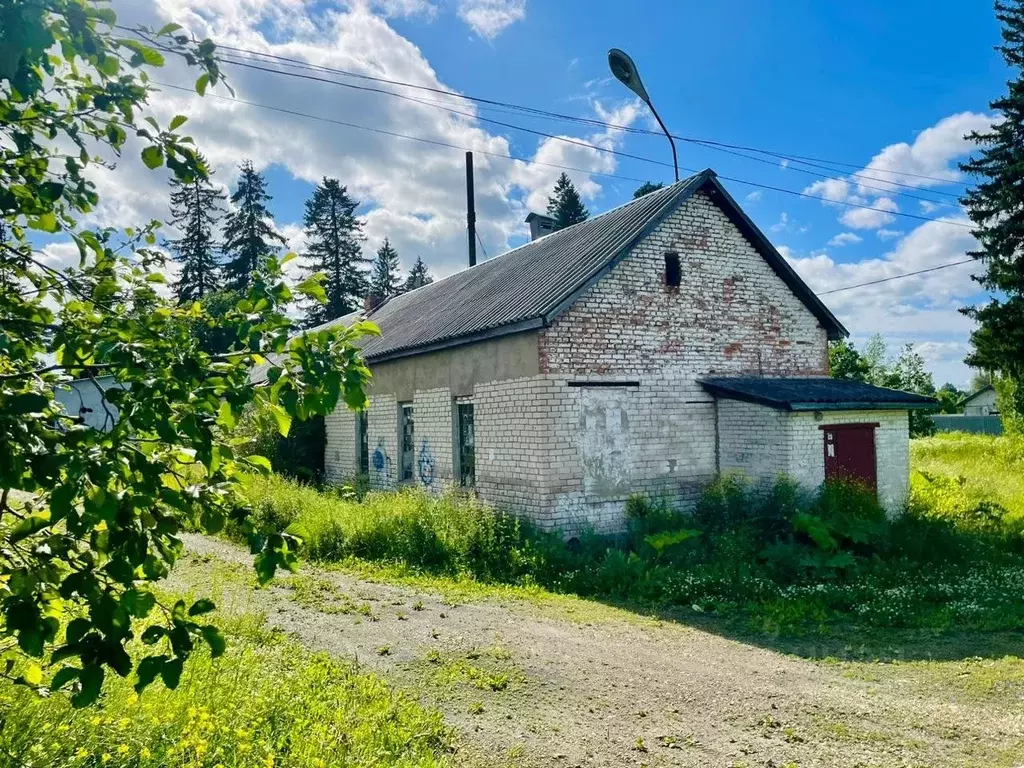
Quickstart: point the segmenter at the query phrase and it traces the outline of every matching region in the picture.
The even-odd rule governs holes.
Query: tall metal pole
[[[672,151],[675,177],[675,181],[679,182],[679,174],[676,148],[674,140],[661,118],[650,101],[645,101],[654,115],[658,123],[668,139],[670,143]]]
[[[467,203],[468,244],[469,262],[469,266],[476,266],[476,220],[474,194],[473,152],[467,150],[466,155],[466,181]]]

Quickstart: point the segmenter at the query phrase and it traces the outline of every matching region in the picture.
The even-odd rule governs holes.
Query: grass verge
[[[307,556],[379,579],[402,581],[471,598],[483,594],[548,601],[552,594],[581,596],[667,613],[684,611],[742,618],[754,630],[784,631],[821,628],[840,623],[875,628],[1002,630],[1024,627],[1024,551],[1019,525],[1024,513],[1015,485],[1024,471],[1024,449],[1007,439],[943,437],[915,444],[915,462],[930,461],[935,474],[915,470],[909,513],[896,521],[888,521],[874,499],[850,487],[831,487],[811,494],[782,479],[770,486],[752,486],[729,476],[708,487],[693,516],[681,514],[660,500],[635,497],[627,503],[628,534],[616,539],[585,533],[569,548],[559,534],[541,532],[527,522],[501,514],[475,499],[455,494],[432,496],[414,490],[369,494],[362,502],[274,477],[251,478],[246,484],[257,527],[266,531],[286,529],[304,539]],[[999,485],[998,502],[983,493],[986,484],[978,476],[992,466],[995,451],[1002,471],[1018,473]],[[969,474],[962,477],[945,472],[952,465]]]

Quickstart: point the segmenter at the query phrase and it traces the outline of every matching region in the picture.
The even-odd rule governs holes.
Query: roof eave
[[[468,334],[452,337],[423,345],[415,345],[400,349],[388,351],[378,355],[365,355],[366,363],[372,364],[421,355],[427,353],[457,347],[541,328],[545,323],[543,317],[534,317],[513,323],[494,327]]]

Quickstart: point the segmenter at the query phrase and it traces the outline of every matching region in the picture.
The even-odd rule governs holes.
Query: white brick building
[[[621,527],[626,498],[633,492],[664,494],[685,504],[718,472],[736,470],[760,479],[786,473],[814,487],[833,474],[852,474],[877,485],[881,500],[895,512],[907,495],[908,457],[907,408],[930,402],[924,398],[827,378],[827,341],[847,333],[741,210],[709,170],[701,174],[387,302],[367,314],[383,331],[363,347],[373,373],[368,411],[361,415],[341,408],[327,419],[327,474],[335,483],[365,471],[373,488],[414,482],[435,490],[450,484],[470,485],[501,509],[527,515],[544,526],[569,531],[586,522],[606,530]]]

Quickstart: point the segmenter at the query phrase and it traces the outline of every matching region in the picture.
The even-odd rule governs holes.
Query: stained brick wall
[[[666,219],[623,260],[540,334],[541,371],[562,382],[636,382],[604,411],[605,427],[594,423],[595,411],[585,404],[604,388],[571,387],[553,421],[552,442],[563,450],[551,467],[549,506],[551,524],[565,528],[584,518],[601,528],[620,528],[626,494],[595,480],[594,475],[628,473],[631,481],[614,486],[690,503],[716,472],[715,403],[696,381],[709,374],[827,375],[827,335],[819,322],[713,202],[699,193]],[[664,285],[665,252],[679,253],[683,270],[680,288]],[[616,429],[626,429],[627,451],[615,448]],[[609,448],[604,455],[590,447],[596,441]]]

